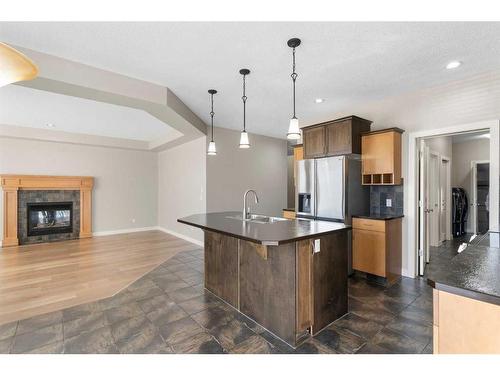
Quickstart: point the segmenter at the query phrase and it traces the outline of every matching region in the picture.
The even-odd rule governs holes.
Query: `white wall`
[[[172,233],[183,236],[199,241],[203,241],[203,232],[193,227],[178,223],[177,219],[188,215],[206,212],[206,137],[202,137],[158,154],[158,226]]]
[[[452,159],[452,140],[450,136],[446,137],[439,137],[427,139],[425,141],[426,146],[428,146],[431,151],[445,157]]]
[[[144,151],[134,151],[99,147],[20,139],[0,138],[0,174],[76,175],[87,176],[93,176],[95,180],[93,199],[93,232],[100,232],[157,226],[157,157],[156,153]],[[3,198],[0,198],[0,213],[3,207]],[[3,224],[3,217],[0,217],[0,229]]]
[[[207,212],[226,211],[241,211],[243,194],[248,189],[255,189],[260,199],[258,205],[251,203],[254,212],[271,215],[281,215],[283,208],[287,207],[287,144],[285,140],[253,134],[249,134],[251,149],[238,149],[240,132],[221,128],[215,128],[215,139],[217,150],[217,156],[207,156]]]

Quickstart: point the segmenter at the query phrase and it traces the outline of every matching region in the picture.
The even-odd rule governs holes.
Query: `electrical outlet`
[[[392,207],[392,199],[386,199],[386,207]]]
[[[320,251],[320,239],[315,239],[314,242],[314,253],[319,253]]]

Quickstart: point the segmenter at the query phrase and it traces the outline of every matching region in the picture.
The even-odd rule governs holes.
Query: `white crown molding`
[[[44,91],[107,103],[142,110],[148,113],[177,131],[177,137],[163,140],[164,144],[159,144],[158,141],[146,143],[146,149],[154,151],[164,150],[206,135],[206,124],[179,99],[169,88],[76,62],[22,47],[14,46],[35,61],[40,71],[38,78],[30,81],[17,82],[18,85]]]
[[[138,150],[150,151],[149,142],[119,138],[84,134],[79,134],[57,130],[41,129],[30,127],[0,124],[0,137],[24,139],[82,145],[106,147],[111,148]]]

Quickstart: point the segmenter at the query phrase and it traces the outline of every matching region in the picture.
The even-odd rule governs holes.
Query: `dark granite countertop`
[[[295,208],[283,208],[283,211],[288,211],[295,212]]]
[[[257,243],[265,245],[279,245],[319,236],[335,232],[341,230],[348,230],[352,227],[341,223],[303,219],[294,219],[281,221],[270,223],[259,223],[239,220],[231,217],[237,216],[241,216],[241,212],[219,212],[215,213],[198,214],[179,219],[178,222],[197,227],[202,229],[216,232]]]
[[[403,215],[354,215],[351,217],[356,218],[358,218],[374,220],[390,220],[395,219],[402,218],[405,216]]]
[[[461,253],[452,258],[448,267],[434,272],[428,276],[428,284],[437,289],[486,302],[500,305],[500,260],[499,233],[495,232],[491,232],[474,241]]]

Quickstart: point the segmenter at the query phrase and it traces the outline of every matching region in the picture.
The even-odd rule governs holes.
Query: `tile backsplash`
[[[387,186],[375,186],[371,185],[370,188],[370,215],[374,216],[381,215],[403,215],[403,185]],[[387,199],[391,199],[392,203],[391,207],[386,207]]]

